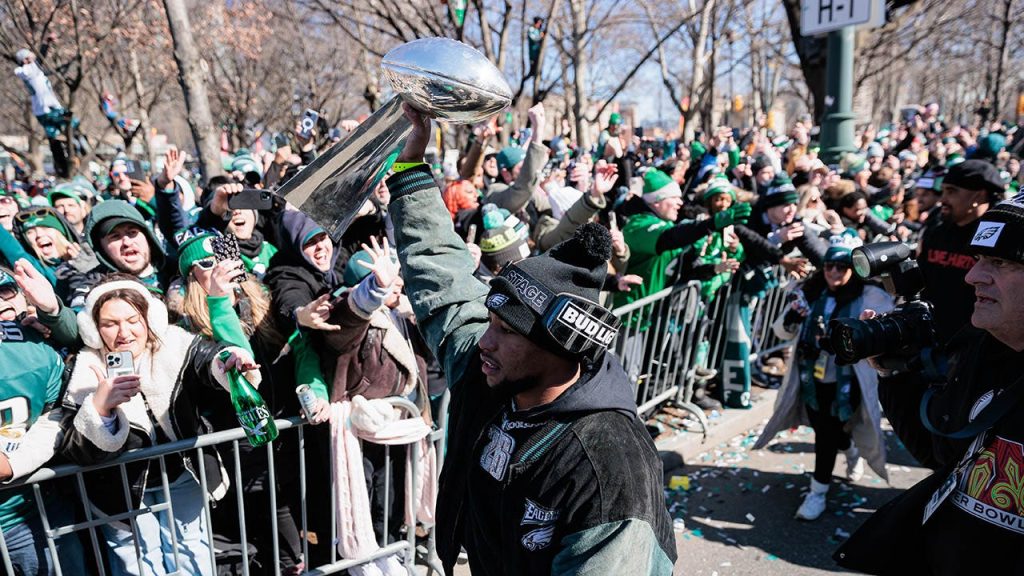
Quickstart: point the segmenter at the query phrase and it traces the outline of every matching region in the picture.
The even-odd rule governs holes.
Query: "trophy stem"
[[[285,183],[277,193],[315,220],[336,242],[340,239],[361,207],[390,168],[412,128],[402,109],[402,99],[396,97],[377,110],[350,135],[330,148]]]

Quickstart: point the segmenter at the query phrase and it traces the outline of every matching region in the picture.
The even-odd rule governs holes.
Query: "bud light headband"
[[[544,331],[567,352],[573,355],[586,356],[608,349],[618,333],[619,320],[611,311],[597,303],[570,293],[554,293],[527,273],[512,264],[507,264],[497,275],[508,280],[520,300],[540,317]]]

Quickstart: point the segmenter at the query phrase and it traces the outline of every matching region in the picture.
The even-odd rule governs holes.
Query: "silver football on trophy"
[[[479,51],[463,43],[447,38],[427,38],[409,42],[393,49],[384,56],[381,63],[384,75],[397,94],[406,102],[441,119],[457,123],[474,123],[484,120],[510,105],[512,96],[511,89],[499,70]]]

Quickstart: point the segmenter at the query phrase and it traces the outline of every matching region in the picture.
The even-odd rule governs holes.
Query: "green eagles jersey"
[[[0,322],[0,371],[4,375],[0,381],[0,452],[17,448],[17,442],[42,414],[59,401],[64,364],[60,356],[32,329],[24,329],[14,322]],[[35,511],[31,491],[28,487],[0,492],[0,528],[5,531],[22,522]]]

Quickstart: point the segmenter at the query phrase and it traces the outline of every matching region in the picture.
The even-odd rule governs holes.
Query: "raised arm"
[[[483,303],[488,288],[473,277],[475,266],[471,255],[462,239],[455,233],[450,217],[428,168],[422,164],[423,154],[430,132],[430,120],[406,105],[406,113],[414,127],[396,163],[400,171],[388,179],[388,186],[392,194],[390,209],[406,291],[412,304],[420,330],[435,354],[441,361],[450,382],[457,382],[461,377],[488,323],[488,313]]]

